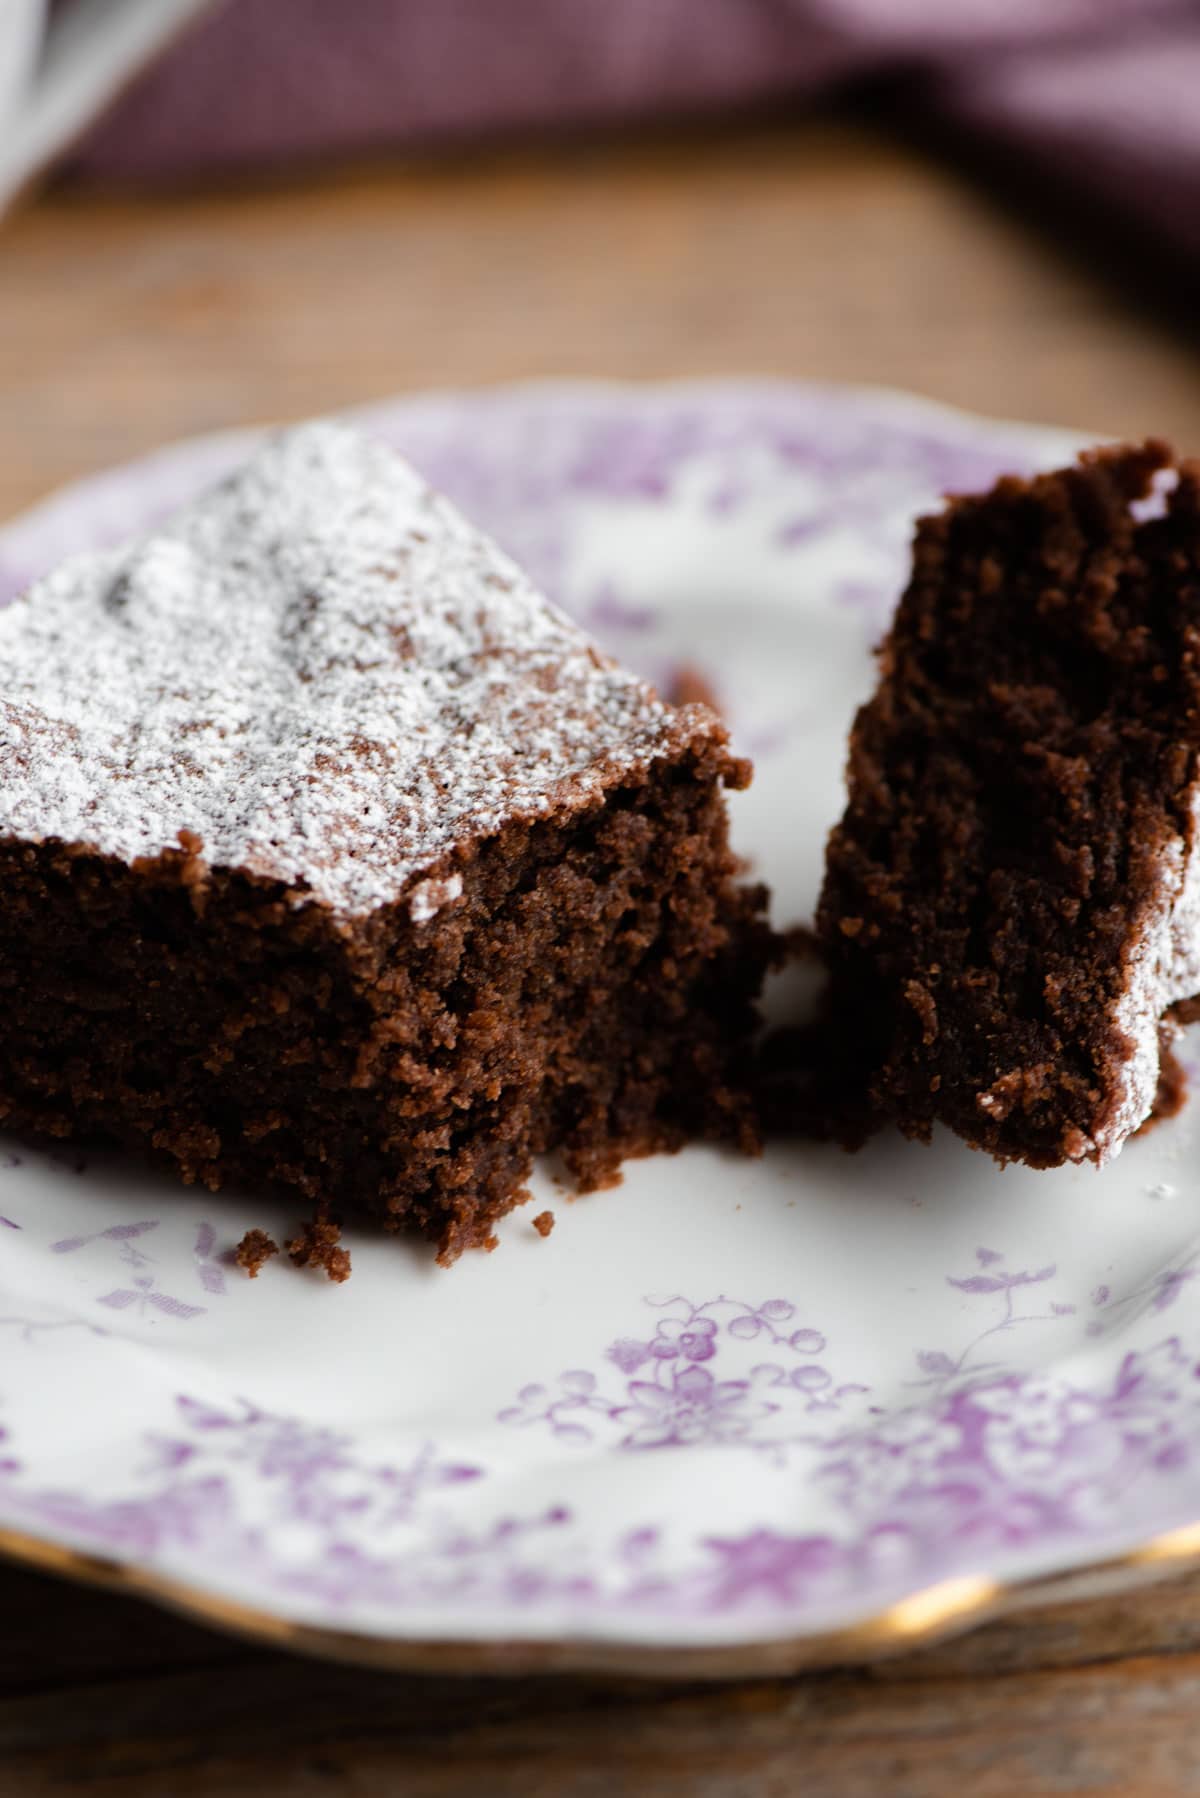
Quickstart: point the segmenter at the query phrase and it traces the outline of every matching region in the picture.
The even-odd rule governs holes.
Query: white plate
[[[0,1521],[9,1550],[78,1569],[80,1553],[206,1615],[329,1650],[412,1662],[452,1642],[460,1662],[748,1668],[857,1652],[977,1614],[1014,1585],[1116,1559],[1129,1567],[1196,1545],[1194,1534],[1163,1538],[1200,1518],[1200,1291],[1193,1266],[1200,1205],[1194,1106],[1108,1168],[1001,1172],[948,1137],[926,1149],[886,1136],[860,1153],[778,1144],[757,1164],[703,1148],[630,1166],[620,1189],[571,1204],[548,1180],[500,1229],[500,1252],[437,1269],[427,1248],[352,1230],[353,1280],[340,1289],[275,1261],[251,1284],[229,1262],[247,1226],[286,1233],[297,1213],[252,1196],[188,1191],[134,1163],[0,1145]],[[734,807],[736,841],[771,885],[780,924],[812,914],[825,831],[839,810],[846,727],[872,679],[869,651],[903,579],[912,516],[941,493],[1071,455],[1067,434],[970,419],[896,394],[764,384],[649,388],[570,386],[398,401],[360,416],[403,448],[621,655],[659,678],[684,661],[708,671],[759,774]],[[10,592],[65,551],[140,527],[240,457],[247,438],[189,443],[77,487],[0,533],[0,589]],[[558,1217],[548,1241],[529,1222],[545,1205]]]

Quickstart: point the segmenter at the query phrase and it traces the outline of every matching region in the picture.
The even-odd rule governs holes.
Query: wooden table
[[[893,383],[972,407],[1116,433],[1164,432],[1200,450],[1200,347],[1192,292],[1143,251],[1106,252],[1104,232],[1069,205],[1029,222],[1012,193],[847,118],[458,158],[161,199],[59,193],[28,203],[0,229],[0,516],[77,474],[191,431],[321,411],[402,389],[562,373],[648,376],[747,371]],[[357,1673],[260,1652],[136,1604],[14,1570],[0,1570],[0,1798],[84,1789],[98,1798],[339,1792],[585,1798],[593,1794],[930,1798],[1107,1792],[1154,1798],[1200,1791],[1200,1576],[1129,1598],[1045,1609],[872,1670],[708,1689],[583,1680],[458,1681]]]

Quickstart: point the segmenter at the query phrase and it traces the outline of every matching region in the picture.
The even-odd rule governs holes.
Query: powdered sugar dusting
[[[32,840],[60,839],[128,860],[173,848],[182,829],[196,834],[209,865],[242,868],[352,915],[398,898],[420,873],[438,875],[410,897],[411,916],[424,920],[462,892],[440,864],[463,838],[489,834],[506,821],[597,796],[613,767],[647,761],[704,725],[666,707],[646,684],[615,666],[534,589],[513,563],[389,449],[335,424],[315,423],[276,437],[242,470],[147,537],[119,550],[74,557],[0,614],[0,833]]]
[[[1200,992],[1200,791],[1194,791],[1188,836],[1168,839],[1159,856],[1160,888],[1158,906],[1126,956],[1124,981],[1114,1018],[1131,1045],[1111,1114],[1093,1145],[1100,1164],[1115,1157],[1125,1140],[1152,1114],[1160,1072],[1160,1027],[1169,1007]]]
[[[411,919],[418,924],[430,921],[444,906],[452,903],[461,897],[463,892],[462,875],[455,873],[443,879],[430,879],[419,882],[410,895],[409,908]]]

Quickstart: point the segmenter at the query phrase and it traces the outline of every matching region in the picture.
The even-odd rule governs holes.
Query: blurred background
[[[1158,431],[1200,450],[1200,362],[1193,315],[1200,253],[1200,5],[1166,0],[569,0],[0,0],[0,515],[7,515],[73,475],[204,428],[295,417],[408,389],[563,374],[632,377],[749,373],[896,384],[973,408],[1123,434]]]

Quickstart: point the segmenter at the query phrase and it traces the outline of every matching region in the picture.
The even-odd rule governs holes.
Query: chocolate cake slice
[[[767,950],[762,892],[736,886],[722,790],[748,781],[717,719],[701,705],[676,710],[601,653],[503,555],[387,448],[329,423],[276,437],[247,467],[132,547],[74,558],[0,614],[0,1121],[25,1131],[109,1137],[166,1158],[186,1180],[290,1190],[323,1214],[364,1212],[435,1239],[444,1259],[491,1237],[491,1223],[520,1197],[535,1153],[558,1149],[581,1184],[603,1184],[623,1157],[710,1134],[753,1146],[753,1122],[740,1075]]]
[[[847,808],[829,843],[817,930],[832,971],[831,1010],[844,1070],[873,1113],[924,1139],[938,1120],[992,1155],[1040,1166],[1111,1158],[1153,1112],[1172,1009],[1200,994],[1200,766],[1200,464],[1175,465],[1164,444],[1086,454],[1075,467],[1029,480],[1003,479],[984,497],[959,498],[918,524],[912,577],[882,650],[878,690],[859,713],[851,735]]]

